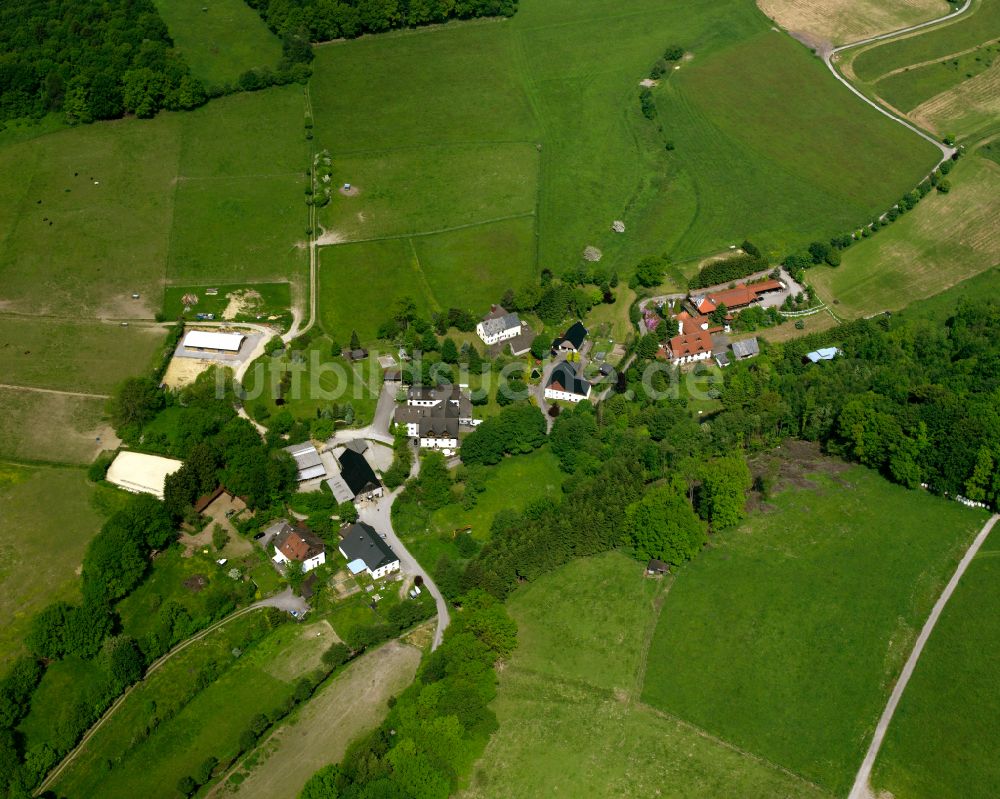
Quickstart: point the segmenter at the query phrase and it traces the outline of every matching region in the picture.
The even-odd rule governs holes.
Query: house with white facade
[[[492,305],[490,310],[477,325],[476,332],[484,343],[489,346],[519,336],[522,331],[522,324],[517,313],[510,313],[500,306]]]
[[[399,559],[385,540],[370,525],[359,521],[344,528],[340,532],[341,540],[339,550],[347,560],[349,570],[355,574],[366,571],[372,579],[379,579],[400,569]]]
[[[580,376],[575,366],[569,362],[561,361],[553,369],[545,386],[544,393],[545,399],[563,400],[576,403],[588,398],[591,390],[591,383]]]
[[[274,563],[283,564],[294,562],[301,563],[302,571],[307,572],[312,570],[326,562],[325,546],[323,542],[312,530],[302,523],[298,521],[294,527],[286,521],[282,521],[276,536],[272,540],[275,547]]]
[[[481,420],[472,419],[472,405],[470,395],[459,386],[428,387],[414,386],[407,391],[407,404],[397,407],[394,414],[395,423],[407,426],[407,434],[420,448],[454,449],[458,447],[459,427],[475,427]]]
[[[710,359],[712,355],[713,345],[711,333],[707,330],[699,329],[687,334],[680,335],[670,339],[668,351],[671,361],[675,365],[682,365]]]

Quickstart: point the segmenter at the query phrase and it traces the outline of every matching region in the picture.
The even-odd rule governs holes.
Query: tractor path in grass
[[[983,527],[963,557],[949,582],[934,606],[917,639],[913,649],[891,694],[885,709],[879,720],[871,743],[856,777],[848,799],[873,799],[874,794],[869,785],[871,772],[887,731],[900,700],[913,673],[924,647],[932,632],[941,614],[963,575],[996,523],[1000,518],[1000,514],[994,514]]]
[[[102,394],[60,390],[29,386],[0,383],[0,389],[35,392],[55,395],[85,398],[110,399],[109,395]]]
[[[821,55],[826,65],[835,78],[866,103],[894,121],[915,133],[941,150],[942,156],[935,168],[953,156],[956,150],[944,144],[915,125],[902,118],[868,97],[851,83],[836,67],[834,63],[835,57],[846,50],[907,34],[953,19],[967,12],[971,5],[971,0],[965,0],[964,5],[957,10],[941,17],[895,31],[867,38],[859,41],[833,48],[822,48]]]

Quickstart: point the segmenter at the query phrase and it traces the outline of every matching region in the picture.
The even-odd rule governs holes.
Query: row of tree
[[[494,16],[513,16],[517,8],[517,0],[246,0],[247,4],[258,12],[271,30],[283,36],[300,33],[317,42],[381,32],[396,28],[411,27],[444,22],[450,19],[463,19]]]

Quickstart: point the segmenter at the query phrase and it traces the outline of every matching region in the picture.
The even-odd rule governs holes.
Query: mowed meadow
[[[892,485],[871,471],[817,455],[802,444],[757,466],[775,478],[776,492],[737,529],[713,536],[705,552],[661,581],[644,578],[642,565],[618,553],[575,561],[522,587],[508,600],[508,609],[519,625],[519,647],[501,673],[496,709],[500,723],[463,797],[634,796],[833,797],[847,794],[883,707],[921,626],[965,548],[986,519],[985,513]],[[893,790],[921,777],[932,747],[919,741],[920,731],[937,720],[966,739],[990,717],[988,708],[965,721],[927,686],[920,715],[893,757],[893,777],[877,783]],[[943,648],[931,684],[941,687],[954,654]],[[988,650],[964,668],[981,680],[990,668]],[[988,785],[976,774],[962,785]],[[965,623],[953,636],[968,643]],[[993,622],[980,621],[976,629],[989,630]]]

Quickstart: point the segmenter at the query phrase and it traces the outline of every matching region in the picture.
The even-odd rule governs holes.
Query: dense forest
[[[397,28],[439,23],[452,19],[497,16],[512,16],[516,10],[518,0],[246,0],[247,4],[258,12],[272,31],[283,36],[305,30],[312,41],[324,41],[341,38],[351,38],[367,33],[375,33]]]
[[[37,0],[0,4],[0,120],[22,117],[39,117],[48,112],[63,111],[70,123],[117,118],[128,112],[144,117],[152,116],[160,109],[189,109],[206,102],[205,88],[192,76],[184,59],[174,50],[166,27],[150,0],[111,0],[99,4],[85,0]]]

